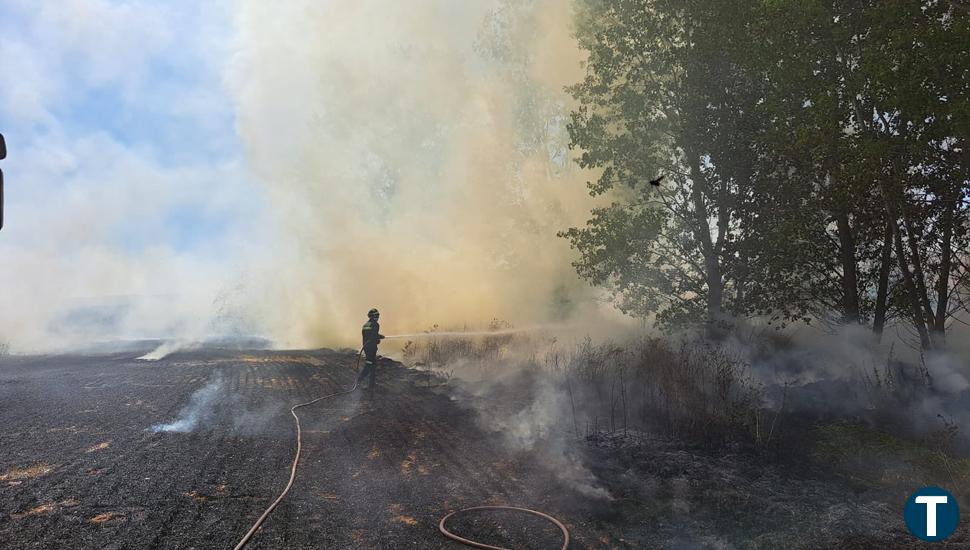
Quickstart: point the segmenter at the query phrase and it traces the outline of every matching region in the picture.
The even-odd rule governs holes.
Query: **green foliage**
[[[589,184],[592,195],[609,194],[617,199],[610,207],[596,210],[586,228],[569,230],[563,233],[582,254],[576,268],[586,279],[613,288],[624,311],[644,317],[655,313],[663,325],[717,320],[721,313],[738,306],[724,300],[725,285],[736,281],[741,262],[733,247],[732,216],[749,181],[747,156],[736,153],[745,130],[741,112],[752,100],[725,56],[742,47],[744,9],[738,4],[726,20],[716,4],[637,1],[613,2],[590,0],[579,5],[577,36],[581,47],[589,53],[586,78],[569,90],[580,103],[568,126],[572,147],[580,148],[579,166],[599,170],[599,178]],[[665,185],[657,190],[647,182],[660,174],[665,174]]]
[[[779,0],[766,1],[582,0],[577,4],[576,37],[587,56],[585,79],[568,89],[578,102],[568,125],[572,147],[581,150],[577,163],[599,176],[588,184],[591,194],[611,196],[612,205],[595,210],[586,226],[561,233],[581,253],[575,267],[581,276],[613,291],[622,310],[640,317],[653,316],[663,326],[722,320],[730,315],[757,315],[780,321],[862,322],[877,317],[911,319],[915,327],[941,332],[966,293],[970,156],[967,151],[970,123],[970,12],[948,2]],[[668,176],[659,189],[646,183],[660,173]]]

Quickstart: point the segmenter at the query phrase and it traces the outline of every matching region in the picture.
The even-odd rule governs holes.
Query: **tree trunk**
[[[945,338],[945,326],[948,314],[950,272],[952,268],[952,244],[954,217],[957,206],[957,192],[952,192],[945,198],[944,211],[940,222],[941,228],[941,254],[937,285],[936,311],[933,319],[932,328],[936,341],[943,345]]]
[[[902,272],[907,295],[909,299],[912,318],[915,327],[919,335],[921,346],[923,350],[932,350],[932,343],[928,331],[914,280],[913,275],[910,271],[898,224],[894,222],[892,227],[897,259],[901,273]]]
[[[935,313],[929,301],[929,294],[926,285],[926,279],[920,256],[920,250],[919,243],[916,238],[916,229],[911,217],[906,211],[904,206],[902,212],[902,216],[907,232],[907,240],[910,250],[914,280],[918,294],[918,298],[924,310],[924,317],[928,325],[932,326]]]
[[[889,278],[892,268],[893,225],[890,219],[886,224],[880,263],[878,286],[874,311],[873,330],[876,339],[876,343],[880,341],[885,325],[888,306],[888,288]]]
[[[685,149],[688,158],[692,180],[691,199],[693,205],[694,223],[693,232],[699,243],[704,260],[706,283],[708,287],[707,306],[707,330],[709,337],[718,335],[717,324],[722,318],[723,296],[723,280],[720,261],[711,236],[711,231],[707,211],[707,205],[702,188],[704,184],[704,177],[700,169],[699,156],[695,154],[692,146]]]
[[[749,257],[747,244],[739,250],[738,276],[735,282],[736,286],[735,301],[735,311],[747,312],[746,295],[746,288],[748,281],[748,265]]]
[[[842,304],[843,322],[847,324],[858,323],[859,315],[858,284],[855,251],[855,243],[850,224],[848,214],[845,210],[841,210],[836,213],[837,228],[840,246],[840,259],[842,270],[841,284],[842,288]]]
[[[927,326],[932,323],[933,312],[928,306],[928,298],[925,291],[925,283],[911,222],[901,206],[903,202],[902,192],[895,193],[886,180],[880,180],[880,186],[883,196],[885,209],[892,227],[893,237],[898,265],[902,274],[910,307],[912,320],[920,338],[921,348],[928,351],[933,349],[933,343]],[[910,271],[910,261],[907,257],[899,224],[899,219],[904,223],[908,231],[909,247],[913,255],[912,262],[915,273]]]

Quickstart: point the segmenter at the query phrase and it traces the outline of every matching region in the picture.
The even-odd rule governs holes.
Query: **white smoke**
[[[163,359],[174,352],[189,349],[196,349],[202,344],[198,342],[191,342],[176,340],[163,342],[163,343],[153,350],[137,358],[138,360],[153,361],[157,361]]]
[[[581,56],[571,32],[571,12],[567,4],[549,0],[535,2],[422,0],[407,2],[319,2],[312,0],[277,3],[242,1],[238,19],[238,54],[229,79],[237,102],[239,127],[256,174],[266,184],[272,208],[283,229],[268,268],[267,298],[276,306],[265,308],[263,316],[283,345],[312,346],[350,343],[363,312],[377,305],[398,330],[418,330],[436,324],[455,326],[497,317],[524,326],[562,318],[600,317],[588,286],[578,280],[570,264],[571,250],[556,231],[585,222],[591,204],[584,184],[587,176],[571,163],[565,126],[570,106],[563,87],[580,79]]]
[[[216,405],[225,394],[225,382],[221,373],[217,373],[206,385],[194,392],[189,399],[189,403],[180,410],[175,420],[169,423],[157,424],[149,428],[153,432],[167,432],[186,433],[194,431],[204,423],[212,419],[215,413]]]
[[[970,383],[967,379],[968,364],[966,360],[952,353],[938,352],[927,354],[923,359],[933,388],[940,392],[951,395],[958,394],[970,388]]]
[[[15,352],[71,351],[96,342],[166,338],[193,338],[227,331],[218,321],[219,296],[245,278],[244,271],[265,256],[260,239],[273,233],[260,212],[260,191],[253,183],[232,130],[232,105],[220,83],[231,31],[224,2],[116,2],[108,0],[5,0],[0,30],[0,127],[6,139],[10,156],[1,162],[6,184],[5,224],[0,234],[0,305],[0,342]]]

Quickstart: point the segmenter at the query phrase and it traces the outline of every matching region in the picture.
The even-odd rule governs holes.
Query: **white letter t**
[[[927,522],[927,531],[926,535],[929,537],[935,537],[937,534],[937,523],[936,504],[945,504],[948,500],[946,496],[917,496],[914,503],[921,504],[927,504],[927,510],[926,514]]]

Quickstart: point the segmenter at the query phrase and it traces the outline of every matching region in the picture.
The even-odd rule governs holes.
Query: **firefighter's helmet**
[[[380,314],[377,308],[373,308],[368,311],[368,318],[370,319],[374,319],[379,318]]]

